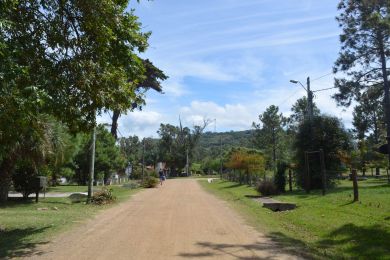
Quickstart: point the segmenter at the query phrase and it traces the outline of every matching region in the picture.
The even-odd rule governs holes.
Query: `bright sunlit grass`
[[[320,191],[315,191],[308,195],[302,191],[289,192],[273,198],[281,201],[297,203],[298,208],[292,211],[280,212],[274,212],[261,207],[260,203],[245,195],[258,195],[252,187],[225,181],[216,181],[211,184],[201,181],[202,185],[209,191],[230,202],[233,207],[243,214],[250,223],[262,231],[267,233],[272,239],[281,243],[285,247],[295,247],[298,254],[304,250],[312,257],[354,258],[358,257],[374,259],[390,257],[390,186],[386,180],[373,179],[359,182],[360,202],[352,203],[352,183],[348,181],[341,181],[337,188],[331,189],[326,196],[322,196]]]

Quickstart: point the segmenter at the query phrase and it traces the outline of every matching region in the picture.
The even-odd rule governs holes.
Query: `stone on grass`
[[[74,193],[70,195],[69,198],[70,199],[72,203],[79,203],[85,201],[87,197],[87,195],[82,193]]]

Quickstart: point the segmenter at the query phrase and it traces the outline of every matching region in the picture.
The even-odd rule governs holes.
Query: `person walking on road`
[[[160,169],[159,172],[160,186],[162,186],[163,182],[165,179],[165,175],[163,169]]]

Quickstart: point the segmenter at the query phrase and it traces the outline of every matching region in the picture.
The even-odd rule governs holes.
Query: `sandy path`
[[[273,243],[253,229],[243,224],[243,220],[224,203],[202,189],[196,180],[187,179],[167,180],[163,187],[143,191],[133,196],[131,200],[103,212],[83,225],[58,237],[52,242],[39,248],[40,253],[29,259],[148,259],[171,259],[175,258],[184,259],[262,259],[267,258],[282,259],[280,258],[291,259],[296,257],[280,253]]]

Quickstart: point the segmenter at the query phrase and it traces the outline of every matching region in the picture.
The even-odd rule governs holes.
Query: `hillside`
[[[231,147],[241,147],[254,148],[253,139],[253,130],[247,130],[243,131],[235,131],[215,133],[213,132],[207,132],[202,135],[199,141],[198,147],[196,149],[194,156],[195,161],[199,161],[206,157],[214,157],[219,155],[221,149],[225,150]]]

